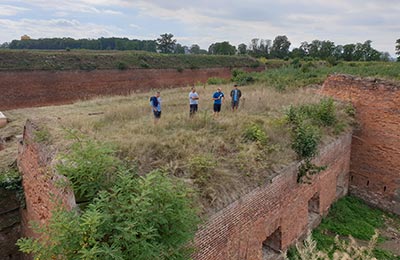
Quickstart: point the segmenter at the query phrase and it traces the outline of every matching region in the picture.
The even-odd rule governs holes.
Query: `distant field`
[[[248,56],[190,55],[169,55],[138,51],[99,51],[79,50],[63,51],[21,50],[0,50],[0,71],[15,70],[83,70],[106,69],[120,69],[120,70],[137,68],[148,69],[193,69],[204,68],[227,67],[257,67],[263,65],[258,61]]]

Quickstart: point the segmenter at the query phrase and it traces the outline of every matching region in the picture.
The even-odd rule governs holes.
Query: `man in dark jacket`
[[[241,90],[238,89],[238,85],[236,84],[235,83],[234,88],[231,92],[230,95],[232,99],[231,103],[232,111],[234,111],[238,109],[240,99],[242,94],[241,95]]]

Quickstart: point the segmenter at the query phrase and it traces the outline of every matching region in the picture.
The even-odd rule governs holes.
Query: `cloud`
[[[13,24],[21,24],[22,20],[10,17],[17,12],[30,12],[18,8],[30,9],[37,14],[46,14],[41,18],[49,25],[51,18],[66,19],[53,27],[66,28],[65,23],[71,22],[80,23],[71,26],[84,32],[65,31],[69,36],[76,35],[80,37],[106,36],[110,35],[137,38],[147,36],[152,39],[165,32],[172,32],[182,44],[190,45],[197,42],[202,48],[207,48],[213,42],[226,40],[236,45],[240,43],[248,43],[252,38],[273,39],[278,35],[287,35],[293,46],[297,46],[303,41],[311,41],[315,39],[333,41],[337,44],[363,42],[369,39],[373,41],[373,46],[382,51],[388,51],[394,56],[394,42],[399,37],[400,25],[397,20],[400,12],[400,4],[398,0],[337,0],[333,1],[319,0],[283,0],[279,1],[265,0],[221,0],[217,1],[205,0],[190,1],[184,0],[75,0],[54,1],[44,0],[14,0],[7,8],[0,8],[0,17],[6,15]],[[38,27],[45,23],[31,18],[36,16],[25,15],[27,19],[33,20],[38,28],[34,29],[33,25],[29,26],[32,35],[52,37],[51,33],[56,32],[58,37],[63,31],[52,27],[48,32]],[[5,28],[0,28],[0,32],[10,31],[9,35],[0,35],[5,38],[15,37],[15,33]],[[132,31],[140,31],[142,36],[132,35]],[[8,8],[15,5],[19,5],[16,9]]]
[[[23,19],[14,21],[9,19],[0,19],[0,41],[3,42],[9,40],[10,35],[14,39],[19,39],[20,36],[26,34],[34,38],[59,37],[86,38],[110,37],[117,34],[122,35],[123,33],[119,27],[99,25],[92,23],[81,23],[80,21],[73,19],[72,20],[66,19],[35,20],[33,19]],[[3,35],[7,35],[7,39],[1,39]]]
[[[29,9],[16,6],[8,5],[0,5],[0,16],[14,16],[18,14],[29,10]]]

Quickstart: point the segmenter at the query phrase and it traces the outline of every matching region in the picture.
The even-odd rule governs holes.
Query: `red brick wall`
[[[231,70],[228,68],[211,68],[209,69],[187,69],[180,72],[175,69],[150,69],[114,70],[74,71],[44,71],[0,72],[0,110],[4,110],[27,107],[63,104],[100,95],[113,95],[128,94],[135,91],[142,90],[150,90],[156,88],[164,88],[188,85],[200,82],[205,83],[209,77],[231,78]],[[244,68],[245,70],[258,71],[265,69],[261,67],[253,69],[249,68]]]
[[[351,157],[350,193],[360,197],[368,203],[394,213],[400,214],[400,85],[395,83],[374,79],[362,79],[346,75],[332,75],[325,82],[320,92],[342,100],[351,101],[356,109],[356,118],[359,125],[354,133]]]
[[[21,210],[22,220],[22,236],[36,237],[30,226],[30,222],[33,221],[40,224],[44,224],[51,216],[51,211],[57,206],[56,203],[61,200],[63,206],[69,209],[75,208],[75,198],[72,190],[68,187],[61,187],[57,185],[57,181],[64,177],[57,175],[53,170],[51,165],[55,152],[52,147],[45,144],[40,144],[35,141],[35,132],[41,130],[36,124],[28,120],[25,126],[24,131],[23,144],[19,145],[18,168],[22,175],[22,183],[25,194],[26,208]]]
[[[319,193],[319,211],[320,215],[326,214],[333,201],[338,197],[347,193],[347,182],[350,163],[351,134],[347,134],[323,148],[317,161],[318,165],[327,165],[328,169],[313,177],[312,184],[297,184],[297,164],[288,167],[274,177],[263,186],[256,189],[211,217],[197,233],[195,243],[198,250],[194,256],[195,260],[224,260],[229,259],[246,260],[262,260],[262,242],[280,227],[281,233],[281,249],[285,249],[307,233],[308,225],[308,203],[315,193]],[[337,182],[338,178],[343,189],[337,189]]]

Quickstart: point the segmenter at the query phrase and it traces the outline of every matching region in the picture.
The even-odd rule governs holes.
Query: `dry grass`
[[[211,97],[217,86],[200,86],[196,89],[200,96],[199,111],[195,118],[189,120],[188,87],[162,91],[161,95],[163,100],[163,108],[162,117],[158,125],[154,126],[153,119],[149,105],[149,97],[151,93],[137,94],[132,96],[99,98],[94,100],[81,102],[71,105],[14,110],[5,112],[14,122],[5,129],[0,129],[0,136],[6,131],[20,133],[25,118],[44,118],[53,137],[54,143],[61,150],[65,149],[67,142],[64,137],[65,133],[61,128],[71,128],[76,129],[89,136],[115,145],[121,158],[137,166],[141,175],[158,168],[162,168],[172,176],[183,178],[199,192],[204,209],[211,212],[225,206],[241,195],[266,182],[279,169],[287,165],[295,159],[295,155],[290,146],[290,135],[283,119],[285,109],[290,105],[318,102],[321,98],[308,89],[303,89],[287,92],[278,92],[272,88],[259,85],[241,87],[243,95],[238,113],[231,113],[229,97],[224,103],[219,118],[214,119],[212,115],[212,102]],[[247,128],[256,122],[267,135],[267,143],[245,141],[243,135]],[[225,94],[228,98],[231,86],[221,85]],[[89,116],[92,112],[101,112],[105,114]],[[6,150],[16,149],[10,145]],[[195,169],[202,169],[200,173]]]

